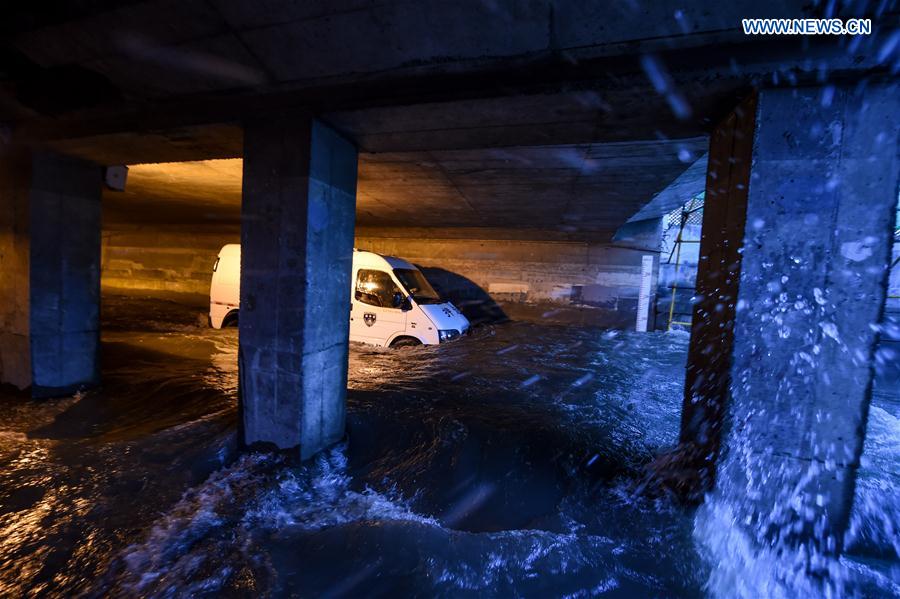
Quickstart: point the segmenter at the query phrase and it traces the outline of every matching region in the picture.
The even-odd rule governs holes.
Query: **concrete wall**
[[[102,288],[104,293],[131,294],[168,296],[197,305],[207,304],[212,270],[219,250],[226,243],[240,243],[240,230],[233,227],[218,227],[194,228],[182,226],[158,226],[150,227],[118,228],[104,231],[102,238]]]
[[[619,245],[566,240],[497,239],[498,234],[476,237],[474,232],[467,232],[467,238],[455,238],[445,233],[420,234],[410,231],[365,229],[357,232],[357,248],[402,257],[418,265],[436,288],[477,320],[504,312],[510,318],[628,328],[635,326],[642,255],[658,256],[657,252]]]
[[[520,234],[497,230],[357,229],[356,248],[403,257],[420,266],[438,290],[459,305],[476,321],[507,317],[519,319],[629,328],[635,325],[642,256],[651,254],[658,258],[655,234],[617,244],[602,244],[570,239],[552,232]],[[103,292],[166,296],[201,305],[208,301],[209,281],[218,250],[223,244],[240,242],[240,232],[232,227],[189,228],[180,226],[157,226],[152,228],[120,227],[103,232]]]

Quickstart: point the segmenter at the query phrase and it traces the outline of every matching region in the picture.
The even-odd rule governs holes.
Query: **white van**
[[[454,305],[440,297],[417,268],[405,260],[354,249],[353,257],[351,287],[350,340],[381,346],[436,344],[454,339],[468,331],[470,323]],[[240,244],[228,244],[220,250],[213,272],[210,294],[210,324],[215,328],[236,324],[238,319],[240,276]]]

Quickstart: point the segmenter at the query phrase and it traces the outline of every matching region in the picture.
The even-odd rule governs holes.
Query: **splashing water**
[[[6,455],[4,487],[54,487],[54,493],[16,498],[19,506],[3,515],[8,530],[20,531],[0,544],[0,582],[7,593],[45,592],[156,596],[211,595],[319,595],[398,594],[514,596],[690,596],[765,593],[771,596],[804,583],[801,570],[791,570],[789,554],[758,555],[723,503],[711,500],[696,513],[666,498],[638,494],[646,463],[677,443],[687,333],[636,334],[513,323],[485,328],[453,344],[397,350],[351,347],[347,441],[300,465],[275,455],[245,454],[228,463],[235,416],[236,331],[214,331],[197,325],[194,313],[182,317],[156,316],[139,330],[120,322],[106,328],[107,378],[104,391],[35,409],[26,403],[3,414],[0,459]],[[846,594],[896,594],[896,559],[897,407],[882,401],[873,410],[846,556],[838,563]],[[737,556],[749,565],[745,577],[731,577],[719,566]]]

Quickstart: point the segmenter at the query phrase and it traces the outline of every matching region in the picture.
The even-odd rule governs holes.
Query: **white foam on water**
[[[710,495],[698,511],[695,517],[694,537],[699,550],[710,566],[711,570],[705,588],[712,597],[757,599],[763,597],[774,599],[791,599],[803,597],[842,597],[845,593],[846,570],[837,559],[821,555],[811,555],[804,546],[794,548],[786,545],[763,546],[747,532],[726,500]],[[827,576],[809,576],[811,566],[821,573],[826,572]]]
[[[240,550],[251,535],[292,527],[315,530],[361,520],[386,521],[404,520],[439,527],[436,520],[414,514],[400,498],[389,498],[370,489],[359,492],[350,490],[343,445],[321,453],[311,464],[296,468],[285,467],[281,458],[260,454],[244,455],[230,466],[216,472],[202,484],[186,492],[180,501],[154,525],[144,542],[127,547],[121,555],[127,571],[121,585],[127,591],[141,595],[164,596],[210,592],[223,587],[234,571],[229,567],[220,565],[221,556],[214,550],[220,543],[225,551]],[[261,557],[242,552],[241,557],[262,567]]]
[[[453,595],[463,592],[518,595],[552,588],[559,596],[586,597],[623,588],[666,589],[668,583],[642,568],[633,569],[641,559],[636,557],[666,546],[666,532],[657,529],[652,539],[618,539],[583,531],[584,525],[572,519],[562,531],[522,530],[477,533],[452,530],[434,518],[416,513],[410,506],[412,501],[387,493],[352,489],[345,448],[340,447],[324,452],[310,464],[292,468],[278,458],[260,454],[245,455],[184,495],[177,505],[160,518],[143,542],[128,547],[120,556],[126,570],[118,586],[127,594],[146,596],[186,596],[229,591],[239,570],[248,566],[273,580],[282,574],[271,569],[265,535],[294,536],[359,522],[378,528],[401,523],[394,537],[398,546],[419,554],[420,577],[429,585],[423,592]],[[623,489],[606,497],[612,503],[633,502]],[[363,579],[375,575],[382,563],[378,559],[358,575]],[[350,584],[357,592],[364,587],[362,582]],[[428,538],[421,546],[416,539]],[[391,560],[389,547],[384,559]],[[648,504],[645,509],[660,512]]]
[[[814,544],[796,545],[775,540],[765,543],[750,524],[742,522],[733,508],[733,501],[742,501],[736,489],[726,489],[726,493],[711,493],[695,515],[694,536],[698,549],[712,570],[705,587],[712,597],[773,598],[867,596],[874,594],[881,596],[900,595],[899,568],[884,564],[896,563],[900,550],[900,498],[897,492],[897,481],[900,477],[900,419],[878,406],[871,406],[863,464],[859,473],[850,523],[844,539],[844,554],[841,558],[814,552]],[[792,505],[790,488],[778,498],[778,505]],[[874,562],[865,556],[875,553]]]
[[[864,552],[880,547],[882,553],[892,551],[894,560],[900,555],[900,480],[900,419],[878,405],[872,405],[870,410],[863,458],[857,481],[853,512],[845,539],[845,545],[851,553],[858,549]]]
[[[340,446],[321,453],[310,467],[299,469],[285,469],[280,472],[277,482],[260,495],[246,511],[241,524],[248,527],[274,529],[291,526],[306,530],[316,530],[362,520],[392,521],[401,520],[439,526],[435,519],[418,515],[409,508],[410,501],[397,496],[389,497],[368,488],[361,492],[350,489],[351,478],[347,473],[347,460],[344,446]]]

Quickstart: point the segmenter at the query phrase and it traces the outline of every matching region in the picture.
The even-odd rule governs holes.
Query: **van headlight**
[[[446,342],[456,338],[460,335],[459,331],[455,329],[450,329],[448,330],[438,330],[440,344],[441,343]]]

